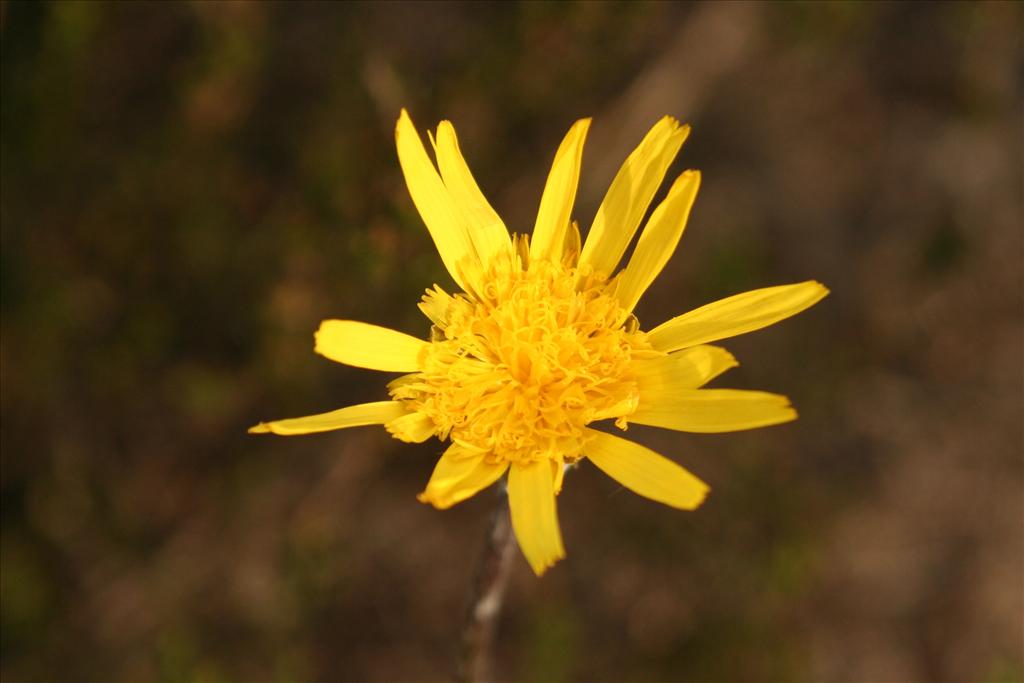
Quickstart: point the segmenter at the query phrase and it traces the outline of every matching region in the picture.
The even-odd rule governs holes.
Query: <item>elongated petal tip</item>
[[[253,434],[261,434],[272,433],[272,429],[268,423],[261,423],[249,428],[246,433]]]
[[[547,564],[531,564],[531,568],[538,578],[544,575],[548,570],[555,566],[555,564],[566,556],[563,553],[562,555],[553,559],[549,560]]]
[[[428,483],[428,487],[416,496],[419,502],[430,505],[438,510],[446,510],[474,495],[476,491],[471,492],[458,490],[454,491],[448,491],[434,490]]]
[[[396,144],[401,145],[400,140],[402,139],[403,133],[407,133],[410,129],[415,131],[412,121],[406,109],[402,108],[400,115],[396,121],[395,128],[395,136]]]
[[[526,557],[528,563],[534,573],[538,578],[544,575],[548,570],[552,568],[560,561],[566,558],[564,547],[551,555],[540,557],[536,556],[532,557]]]
[[[815,280],[808,280],[792,285],[792,287],[800,289],[806,302],[801,310],[805,310],[817,303],[831,293],[830,289],[820,282]]]
[[[399,117],[396,123],[396,132],[401,126],[404,122],[409,122],[411,125],[411,119],[407,109],[403,107],[401,108]]]
[[[450,502],[446,504],[431,494],[428,489],[416,495],[419,502],[433,506],[435,509],[442,510],[452,507],[453,503]]]
[[[314,332],[314,353],[321,355],[323,355],[323,345],[321,340],[322,336],[322,329],[323,323],[321,323],[321,328]]]
[[[691,131],[691,125],[682,123],[674,117],[670,116],[665,116],[655,127],[663,125],[668,127],[668,134],[673,137],[678,137],[680,145],[687,140]]]
[[[710,491],[710,487],[702,483],[703,487],[699,492],[695,493],[694,497],[686,509],[689,510],[695,510],[704,503]]]
[[[789,396],[777,395],[781,403],[781,407],[775,420],[767,423],[763,426],[773,426],[795,421],[799,416],[797,411],[790,401]]]

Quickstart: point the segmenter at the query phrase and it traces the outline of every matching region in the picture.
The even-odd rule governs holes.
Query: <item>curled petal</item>
[[[507,463],[494,465],[487,463],[483,456],[475,455],[468,455],[460,445],[452,444],[440,458],[424,491],[417,496],[421,502],[428,503],[439,509],[446,509],[473,496],[499,479],[508,467]]]

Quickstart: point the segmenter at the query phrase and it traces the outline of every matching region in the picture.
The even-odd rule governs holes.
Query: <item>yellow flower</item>
[[[828,289],[813,281],[754,290],[711,303],[644,332],[631,311],[666,263],[681,237],[701,179],[698,171],[683,172],[651,215],[625,268],[616,270],[668,168],[690,131],[668,116],[655,125],[619,170],[601,205],[584,244],[571,217],[589,118],[575,122],[557,151],[543,194],[532,236],[510,234],[477,185],[461,153],[453,126],[444,120],[430,139],[437,159],[436,168],[404,109],[395,128],[398,156],[413,201],[461,293],[449,294],[435,284],[418,306],[432,323],[427,340],[362,322],[325,320],[315,336],[315,351],[332,360],[357,367],[404,374],[388,384],[390,400],[351,406],[323,414],[258,424],[250,432],[293,435],[379,423],[403,442],[422,442],[433,436],[450,442],[419,499],[442,509],[467,499],[506,475],[514,532],[526,558],[538,576],[565,555],[555,505],[566,466],[587,459],[631,491],[678,509],[694,510],[706,496],[708,486],[675,463],[640,445],[588,425],[607,419],[624,431],[630,422],[689,432],[727,432],[784,423],[797,417],[787,398],[765,392],[699,388],[737,363],[731,353],[707,343],[765,327],[808,308],[826,295]]]

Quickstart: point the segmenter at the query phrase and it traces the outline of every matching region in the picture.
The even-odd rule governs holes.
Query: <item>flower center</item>
[[[635,352],[651,349],[645,335],[634,326],[621,324],[629,315],[609,293],[606,280],[592,276],[577,284],[577,269],[541,260],[524,269],[513,254],[497,260],[481,280],[486,283],[474,297],[464,294],[444,298],[448,303],[423,360],[423,370],[391,383],[391,395],[432,420],[440,439],[450,438],[468,451],[484,455],[489,461],[527,463],[546,458],[568,462],[579,460],[586,438],[584,426],[595,420],[626,417],[637,408],[638,390],[627,369]]]

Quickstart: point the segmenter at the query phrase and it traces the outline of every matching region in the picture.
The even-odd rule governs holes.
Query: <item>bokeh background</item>
[[[645,325],[745,289],[816,278],[832,287],[829,299],[785,324],[727,342],[744,364],[717,384],[787,392],[802,418],[782,427],[728,435],[684,435],[637,428],[630,433],[708,480],[714,493],[695,514],[673,511],[630,494],[586,464],[572,473],[558,506],[570,556],[539,581],[518,556],[498,635],[497,668],[500,681],[1015,682],[1024,679],[1022,351],[1022,8],[1013,3],[400,3],[346,4],[6,2],[0,5],[2,40],[2,676],[4,681],[433,681],[450,677],[468,586],[494,500],[485,494],[442,514],[415,501],[441,447],[401,445],[376,428],[289,439],[248,436],[244,429],[262,419],[306,414],[384,397],[381,375],[333,364],[312,354],[312,333],[324,317],[353,318],[426,335],[416,303],[425,286],[451,284],[407,195],[393,148],[393,125],[403,105],[422,129],[450,117],[482,187],[513,229],[529,230],[554,148],[574,119],[594,115],[576,215],[585,229],[618,165],[658,117],[670,113],[694,126],[674,171],[701,168],[705,182],[679,251],[638,308]]]

